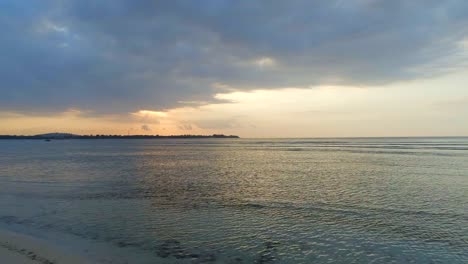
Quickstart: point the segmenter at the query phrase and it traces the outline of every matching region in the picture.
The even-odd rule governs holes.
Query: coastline
[[[193,135],[189,134],[181,135],[79,135],[67,133],[47,133],[49,134],[31,135],[0,135],[0,139],[5,140],[49,140],[78,139],[237,139],[241,137],[234,135],[215,134],[211,135]]]
[[[8,230],[0,229],[0,258],[4,263],[15,264],[57,264],[64,263],[69,264],[92,263],[97,263],[79,255],[76,255],[61,248],[46,240],[15,232]]]
[[[17,264],[124,264],[133,263],[138,264],[163,263],[174,263],[174,259],[170,258],[161,258],[155,255],[151,252],[133,247],[117,246],[109,242],[89,240],[70,234],[48,230],[43,230],[31,228],[19,225],[4,225],[0,224],[0,263]],[[177,262],[179,263],[192,263],[188,261]]]

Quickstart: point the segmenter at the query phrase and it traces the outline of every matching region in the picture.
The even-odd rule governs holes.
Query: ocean
[[[0,140],[0,228],[30,235],[55,243],[102,263],[468,263],[468,138],[329,138],[325,139],[132,139],[53,140],[49,142],[38,140]]]

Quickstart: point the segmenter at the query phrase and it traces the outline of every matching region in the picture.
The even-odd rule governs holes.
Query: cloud
[[[166,115],[166,114],[162,112],[150,111],[144,110],[140,110],[140,111],[132,113],[130,117],[129,118],[133,121],[155,124],[160,124],[159,118],[167,116]],[[123,116],[119,116],[120,119]]]
[[[286,87],[307,87],[320,84],[373,85],[431,76],[442,73],[467,59],[459,55],[465,50],[460,43],[466,39],[468,24],[468,2],[462,0],[442,1],[394,1],[372,0],[338,1],[202,1],[60,0],[28,1],[6,0],[0,3],[0,29],[8,34],[0,38],[0,75],[2,80],[0,102],[0,111],[60,111],[71,108],[91,110],[96,114],[134,112],[142,109],[159,110],[179,106],[185,102],[216,102],[215,93],[232,90],[271,89]]]
[[[468,110],[468,97],[459,97],[461,98],[456,98],[448,100],[440,100],[434,103],[432,103],[432,107],[436,107],[435,108],[440,111],[443,110],[458,111],[459,113],[465,110]]]
[[[181,130],[192,130],[193,128],[191,123],[187,121],[183,121],[179,122],[178,128]]]
[[[141,127],[142,130],[147,131],[151,131],[152,130],[151,127],[146,124],[143,124]]]
[[[224,119],[226,118],[223,118],[219,119],[208,119],[196,120],[192,122],[198,127],[204,129],[225,129],[236,128],[241,127],[240,121],[235,118],[230,118]]]

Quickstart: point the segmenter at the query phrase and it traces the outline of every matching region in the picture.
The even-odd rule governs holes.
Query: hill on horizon
[[[53,138],[66,138],[79,137],[80,135],[69,133],[63,133],[56,132],[52,133],[48,133],[35,135],[36,137]]]

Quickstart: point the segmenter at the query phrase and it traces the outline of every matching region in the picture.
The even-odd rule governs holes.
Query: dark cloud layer
[[[345,1],[237,1],[207,0],[202,1],[110,0],[46,0],[40,1],[2,0],[0,4],[0,27],[3,33],[0,37],[0,71],[1,83],[0,110],[27,111],[59,111],[71,107],[99,112],[126,112],[141,109],[160,109],[177,106],[181,101],[213,101],[212,96],[225,86],[248,90],[258,88],[272,89],[287,86],[307,86],[321,84],[373,85],[434,75],[459,62],[460,42],[467,35],[468,21],[468,2],[463,0],[435,1],[399,1],[367,0]]]

